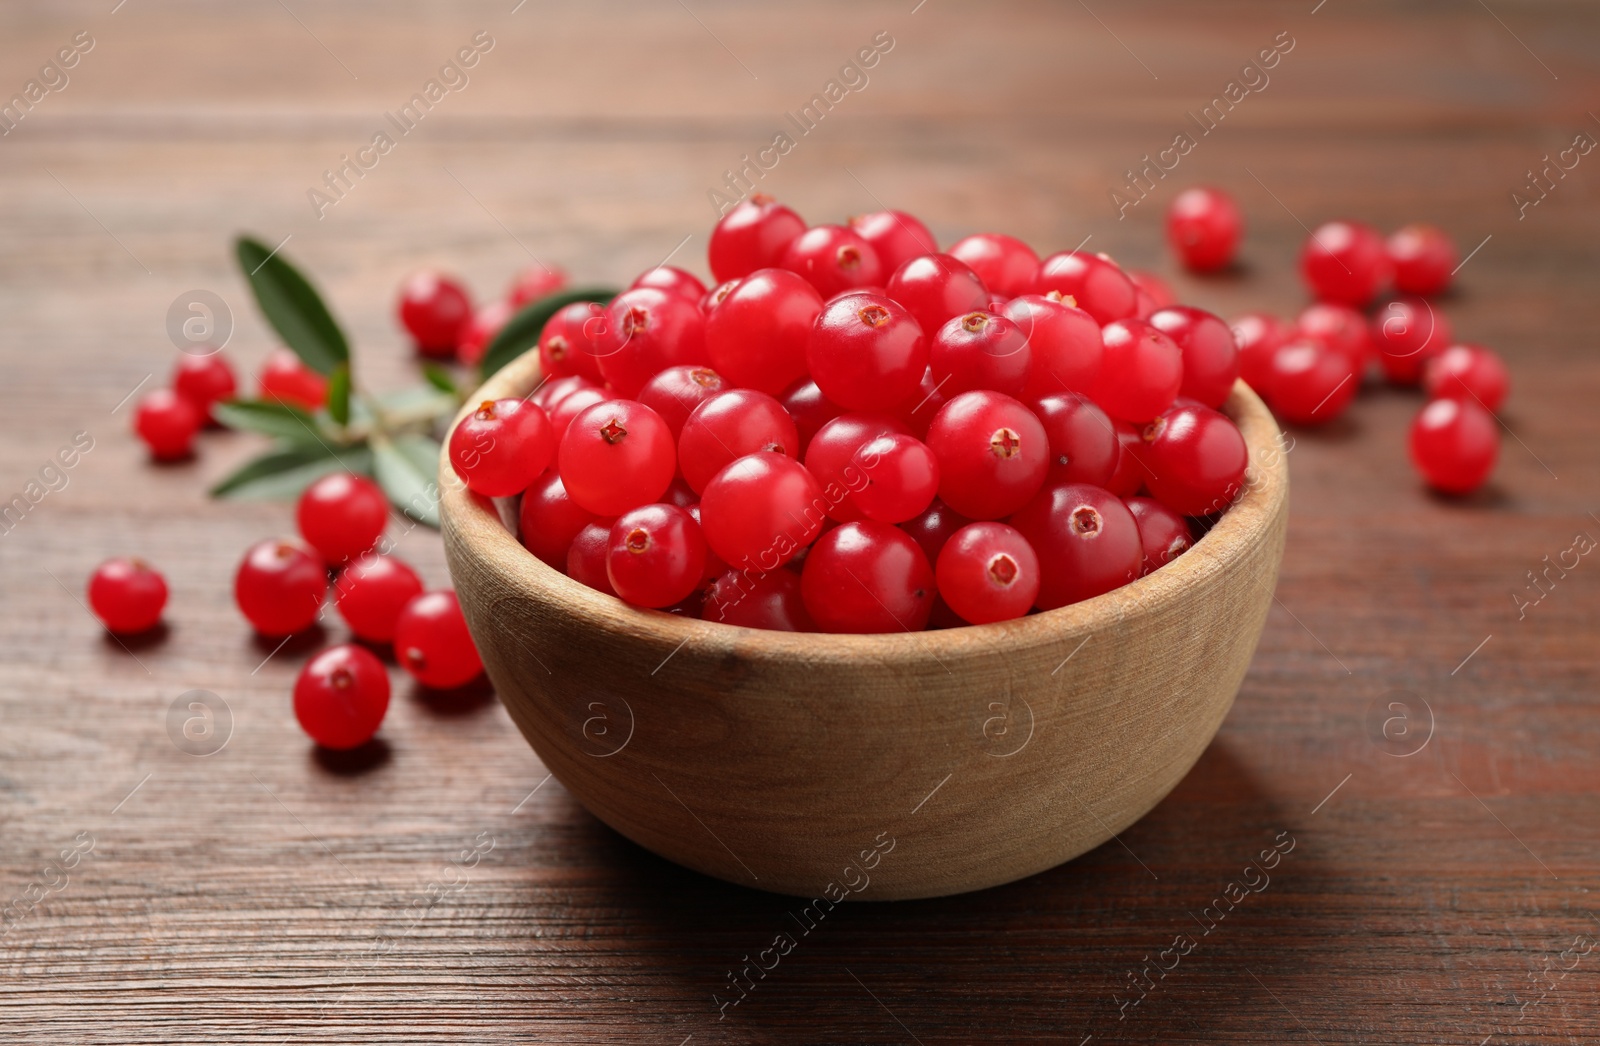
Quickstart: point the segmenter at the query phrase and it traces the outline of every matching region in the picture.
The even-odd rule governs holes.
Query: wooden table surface
[[[0,943],[0,1038],[7,1042],[896,1043],[1592,1043],[1600,1041],[1600,709],[1596,706],[1600,565],[1575,552],[1600,538],[1596,156],[1582,159],[1519,216],[1529,171],[1600,125],[1600,9],[1574,3],[954,3],[739,5],[725,2],[253,3],[8,3],[0,36],[0,97],[42,75],[57,83],[0,142],[0,500],[45,491],[0,542],[0,900],[24,913]],[[643,852],[594,820],[544,770],[491,696],[439,701],[400,684],[376,753],[356,764],[316,755],[292,720],[287,689],[311,642],[277,652],[252,638],[230,603],[230,573],[247,543],[293,528],[289,505],[207,501],[203,487],[257,447],[250,437],[212,433],[193,463],[153,468],[129,433],[129,392],[165,380],[168,306],[202,288],[232,308],[231,357],[252,370],[274,343],[228,259],[231,235],[249,229],[314,271],[354,334],[361,371],[378,387],[415,379],[390,308],[401,275],[425,263],[454,269],[487,296],[535,255],[586,280],[623,280],[671,253],[702,271],[712,188],[882,31],[894,47],[762,183],[817,222],[889,204],[922,214],[943,240],[992,227],[1056,250],[1082,242],[1170,277],[1185,299],[1227,314],[1303,303],[1292,261],[1308,225],[1337,216],[1439,222],[1472,254],[1446,307],[1460,335],[1502,351],[1515,379],[1498,473],[1478,497],[1446,502],[1419,489],[1402,449],[1417,396],[1379,388],[1328,430],[1292,432],[1293,516],[1277,602],[1230,719],[1188,779],[1121,839],[1053,871],[975,896],[841,909],[726,1013],[727,973],[788,928],[800,901],[708,881]],[[1244,273],[1204,282],[1176,273],[1161,244],[1160,211],[1184,183],[1227,185],[1249,213]],[[319,219],[306,194],[481,30],[494,42],[464,83]],[[122,648],[80,604],[85,577],[103,556],[139,553],[163,568],[173,589],[164,634]],[[1123,221],[1109,195],[1282,33],[1293,50]],[[179,749],[168,712],[191,689],[217,694],[229,743],[208,757]],[[1209,934],[1198,918],[1276,837],[1294,848]],[[447,583],[438,535],[395,522],[390,535],[433,585]],[[80,432],[93,447],[63,474],[46,466]],[[37,70],[78,38],[81,52],[64,78]],[[449,859],[475,847],[483,857],[452,886]],[[1177,934],[1198,944],[1165,973]]]

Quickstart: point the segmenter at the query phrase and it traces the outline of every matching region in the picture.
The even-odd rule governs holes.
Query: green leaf
[[[433,363],[423,363],[422,372],[426,380],[435,388],[454,396],[459,395],[460,391],[453,377],[445,368]]]
[[[237,261],[248,279],[261,311],[287,345],[311,368],[325,375],[332,375],[337,367],[349,361],[348,341],[335,320],[310,282],[280,253],[251,237],[241,235],[236,242]]]
[[[373,474],[393,505],[406,516],[435,528],[439,527],[438,506],[440,494],[436,481],[441,447],[439,442],[423,435],[409,434],[391,438],[375,438],[372,443],[374,455]]]
[[[336,453],[321,444],[281,446],[245,464],[210,489],[212,496],[236,499],[288,499],[296,496],[319,477],[342,468],[369,476],[373,470],[373,454],[366,446],[358,446]]]
[[[619,293],[616,289],[591,287],[562,291],[527,304],[512,317],[489,344],[480,366],[480,377],[485,380],[537,343],[544,326],[561,307],[577,302],[608,302]]]
[[[333,370],[329,380],[327,392],[327,410],[330,417],[341,426],[348,425],[350,418],[351,373],[348,363],[342,363]]]
[[[235,400],[215,403],[212,411],[217,420],[232,429],[262,433],[295,443],[316,445],[324,436],[319,431],[314,417],[301,408],[278,401],[256,400]]]

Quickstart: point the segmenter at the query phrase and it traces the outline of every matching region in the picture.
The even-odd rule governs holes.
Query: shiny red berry
[[[1307,307],[1296,317],[1294,333],[1296,340],[1308,341],[1330,350],[1342,353],[1350,358],[1356,369],[1358,376],[1364,372],[1375,351],[1375,346],[1365,316],[1349,306],[1320,301]]]
[[[514,280],[508,292],[507,298],[514,310],[530,303],[552,295],[565,288],[568,282],[566,273],[558,268],[552,269],[539,263],[524,269]]]
[[[1187,516],[1201,516],[1224,511],[1242,489],[1249,454],[1242,435],[1231,419],[1207,406],[1189,405],[1172,407],[1145,426],[1139,452],[1148,470],[1143,482],[1154,496],[1173,510]]]
[[[1269,404],[1277,416],[1292,423],[1309,426],[1327,423],[1342,415],[1356,395],[1360,382],[1355,365],[1347,355],[1307,342],[1297,342],[1283,346],[1274,354],[1271,371],[1267,379]]]
[[[913,538],[923,550],[930,563],[936,563],[941,550],[950,537],[972,521],[954,511],[941,500],[936,497],[926,510],[912,519],[900,524],[900,528]]]
[[[758,452],[738,459],[718,473],[705,487],[700,506],[702,530],[709,549],[734,569],[775,570],[807,548],[821,530],[827,512],[821,483],[803,466],[789,457],[771,452]]]
[[[965,237],[951,246],[946,253],[969,266],[993,294],[1006,300],[1030,293],[1039,274],[1040,260],[1035,251],[1022,240],[1001,233],[980,233]]]
[[[1178,394],[1195,399],[1209,407],[1220,408],[1230,395],[1240,369],[1238,348],[1231,328],[1214,314],[1193,307],[1180,305],[1159,310],[1150,316],[1148,323],[1169,335],[1182,354],[1182,379]]]
[[[326,748],[340,750],[355,748],[371,739],[381,724],[388,707],[391,689],[387,671],[381,661],[369,651],[356,645],[346,644],[324,650],[308,661],[296,679],[293,691],[293,709],[300,726],[313,741]]]
[[[937,252],[937,242],[923,223],[913,216],[901,211],[883,210],[849,218],[849,227],[872,247],[878,256],[885,278],[911,258]]]
[[[709,398],[700,404],[685,422],[679,440],[678,467],[691,489],[701,493],[714,476],[736,459],[752,453],[767,451],[799,459],[799,438],[795,423],[785,408],[773,397],[753,389],[730,389]]]
[[[325,562],[337,565],[372,549],[382,534],[388,519],[388,501],[376,483],[366,477],[340,471],[323,476],[305,489],[298,499],[296,511],[297,524],[301,534]]]
[[[939,594],[952,610],[969,624],[981,624],[1014,619],[1025,615],[1037,599],[1041,581],[1039,561],[1032,547],[1019,531],[1003,522],[977,522],[964,527],[945,543],[937,559],[936,576]]]
[[[593,385],[579,388],[561,398],[549,412],[552,435],[559,451],[560,440],[569,429],[572,421],[586,409],[599,403],[611,400],[615,396]]]
[[[392,640],[396,623],[405,606],[423,592],[424,586],[419,576],[410,566],[392,555],[367,553],[348,563],[338,574],[334,583],[335,605],[355,636],[369,642],[386,643]]]
[[[1175,294],[1164,280],[1152,273],[1143,270],[1129,269],[1127,274],[1135,287],[1137,303],[1136,318],[1147,319],[1155,312],[1178,304]]]
[[[115,558],[102,563],[91,576],[87,588],[88,601],[91,609],[109,631],[119,634],[136,634],[153,628],[159,621],[168,597],[167,585],[161,574],[139,558]]]
[[[1021,396],[1030,376],[1032,356],[1031,340],[1021,327],[1007,318],[984,311],[974,311],[951,319],[935,332],[930,342],[928,363],[943,395],[947,397],[966,391],[991,390],[1015,397]]]
[[[473,492],[488,497],[509,497],[525,490],[549,465],[555,453],[555,439],[549,418],[541,407],[520,398],[508,398],[495,401],[486,400],[457,424],[449,439],[449,456],[453,469]]]
[[[325,404],[327,395],[327,379],[309,368],[292,351],[281,347],[269,355],[258,377],[260,399],[315,411]]]
[[[1227,267],[1233,260],[1243,232],[1243,217],[1232,197],[1221,190],[1208,187],[1194,187],[1181,192],[1169,207],[1166,218],[1166,228],[1168,241],[1184,266],[1196,272],[1211,272]]]
[[[1426,395],[1431,399],[1444,397],[1471,400],[1490,412],[1497,411],[1509,391],[1509,376],[1499,356],[1485,347],[1461,343],[1428,360],[1425,366],[1423,385]]]
[[[809,552],[802,570],[802,596],[808,612],[822,631],[840,633],[887,633],[922,630],[926,627],[936,594],[935,574],[920,546],[909,535],[892,525],[869,520],[844,524],[824,534]]]
[[[758,269],[778,266],[791,242],[806,230],[805,222],[798,214],[766,195],[757,193],[736,205],[723,216],[711,233],[709,244],[709,264],[714,277],[719,282],[743,277]]]
[[[884,296],[862,292],[845,295],[828,302],[816,318],[808,344],[807,361],[812,378],[829,400],[849,410],[887,410],[898,406],[916,391],[928,365],[928,347],[922,328],[902,304]]]
[[[436,689],[450,689],[462,686],[476,678],[484,668],[454,591],[434,591],[412,599],[400,616],[395,626],[394,647],[399,664],[422,685]]]
[[[1120,449],[1114,424],[1101,408],[1085,396],[1075,393],[1063,393],[1042,398],[1034,403],[1034,410],[1044,429],[1050,452],[1047,483],[1087,483],[1103,487],[1109,484],[1119,461]]]
[[[448,358],[454,355],[461,332],[471,319],[472,307],[466,291],[457,281],[439,272],[425,270],[411,275],[402,285],[398,311],[400,321],[412,337],[419,351],[425,355]]]
[[[604,306],[594,302],[575,302],[558,309],[546,323],[541,333],[538,345],[541,370],[549,378],[558,378],[576,375],[596,383],[602,381],[594,335],[605,328]]]
[[[521,498],[519,514],[519,533],[522,544],[539,559],[559,570],[565,570],[569,551],[575,537],[587,525],[598,522],[600,517],[581,507],[568,496],[560,475],[554,470],[550,470],[531,485]]]
[[[1143,427],[1123,421],[1113,419],[1118,447],[1117,458],[1109,480],[1104,484],[1105,489],[1121,498],[1131,497],[1141,490],[1150,471],[1139,452],[1142,446]],[[1059,485],[1054,480],[1049,485]]]
[[[650,380],[639,393],[638,400],[659,414],[676,440],[680,437],[685,422],[699,405],[731,388],[729,383],[717,372],[706,366],[689,365],[667,368]]]
[[[697,589],[704,578],[707,550],[700,526],[688,510],[672,505],[659,503],[639,507],[623,514],[612,525],[608,540],[606,564],[613,591],[625,601],[636,606],[660,608],[680,602]]]
[[[807,378],[797,382],[784,392],[780,400],[796,422],[802,457],[817,432],[825,424],[843,413],[843,409],[826,398],[814,381]]]
[[[474,366],[481,362],[489,345],[516,311],[510,302],[496,298],[476,310],[460,332],[456,355],[461,363]]]
[[[1041,584],[1036,606],[1048,610],[1075,603],[1115,589],[1138,577],[1142,566],[1143,550],[1136,521],[1122,500],[1108,491],[1091,485],[1063,484],[1048,486],[1008,521],[1024,536],[1040,558]]]
[[[157,389],[141,397],[134,418],[134,428],[139,437],[147,446],[152,458],[162,461],[178,460],[191,455],[194,438],[203,421],[202,412],[191,402],[169,389]]]
[[[915,320],[925,335],[930,335],[954,316],[987,309],[992,294],[973,270],[964,263],[946,254],[928,254],[909,259],[892,272],[885,289],[889,298],[903,306]]]
[[[658,266],[643,273],[633,281],[629,289],[648,287],[659,289],[681,296],[698,305],[707,292],[705,285],[694,275],[682,269],[670,266]]]
[[[258,632],[271,637],[285,636],[302,631],[317,621],[328,584],[326,564],[316,553],[285,541],[265,540],[251,547],[239,566],[235,579],[235,600],[241,612]]]
[[[705,325],[706,351],[712,365],[733,384],[776,395],[807,374],[806,352],[813,326],[823,307],[823,297],[803,276],[783,269],[761,269],[740,280],[707,315]]]
[[[1234,319],[1232,328],[1239,354],[1240,376],[1257,393],[1266,395],[1272,359],[1277,350],[1289,341],[1294,333],[1293,328],[1271,314],[1256,312],[1242,315]]]
[[[574,580],[586,586],[608,595],[616,595],[607,569],[612,521],[602,520],[582,527],[574,537],[569,547],[564,567],[566,574]]]
[[[726,571],[707,588],[702,614],[704,620],[745,627],[796,632],[814,632],[816,627],[805,607],[801,592],[801,576],[790,567],[767,572]]]
[[[1029,377],[1023,392],[1023,399],[1031,400],[1064,392],[1086,392],[1096,379],[1102,362],[1103,344],[1100,326],[1088,312],[1062,301],[1059,295],[1050,296],[1027,294],[1012,299],[1000,309],[1000,314],[1017,325],[1026,338],[1031,352]]]
[[[897,433],[888,433],[876,437],[862,445],[854,455],[866,480],[863,486],[850,492],[850,499],[865,517],[888,523],[902,523],[923,513],[934,499],[939,487],[939,466],[931,449],[913,436]]]
[[[1378,360],[1388,380],[1397,384],[1414,385],[1419,384],[1427,361],[1442,352],[1454,342],[1451,325],[1443,310],[1425,299],[1407,296],[1402,296],[1386,303],[1374,316],[1371,325],[1371,338],[1376,347]]]
[[[1147,575],[1183,553],[1193,545],[1193,535],[1188,520],[1159,501],[1152,498],[1132,497],[1124,501],[1137,524],[1143,553],[1141,576]]]
[[[1453,242],[1446,233],[1434,226],[1419,223],[1405,226],[1389,237],[1385,247],[1394,269],[1394,282],[1397,289],[1406,293],[1427,296],[1440,294],[1447,290],[1457,265],[1457,253]]]
[[[1493,416],[1472,401],[1443,398],[1428,403],[1413,421],[1408,437],[1411,461],[1427,482],[1436,489],[1449,494],[1467,494],[1481,486],[1493,470],[1498,456],[1499,432]]]
[[[874,249],[859,235],[847,227],[832,225],[819,225],[809,229],[791,243],[785,252],[782,267],[802,276],[826,299],[849,290],[881,286],[887,274]]]
[[[676,451],[669,428],[659,415],[636,400],[607,400],[588,407],[575,417],[562,436],[558,453],[559,470],[569,496],[582,507],[601,516],[614,517],[634,507],[658,501],[676,472]]]
[[[930,428],[927,441],[940,465],[939,497],[958,512],[974,520],[998,519],[1018,510],[1032,498],[1044,483],[1050,460],[1050,449],[1042,424],[1032,411],[1015,399],[995,392],[971,391],[952,398],[939,412]]]
[[[862,449],[879,438],[891,435],[910,436],[909,430],[903,421],[890,415],[851,413],[841,415],[824,423],[809,443],[804,458],[804,464],[824,490],[826,515],[836,520],[849,521],[862,518],[863,514],[850,494],[865,488],[870,483]]]
[[[1318,227],[1307,241],[1301,255],[1301,272],[1308,286],[1319,300],[1359,307],[1366,305],[1390,280],[1392,268],[1381,236],[1369,226],[1357,222],[1333,221]]]
[[[1134,316],[1137,306],[1135,287],[1127,274],[1108,257],[1074,251],[1058,253],[1043,260],[1033,291],[1039,294],[1057,293],[1065,297],[1071,297],[1076,306],[1085,310],[1102,326]]]
[[[667,367],[708,363],[704,341],[705,317],[696,303],[658,288],[646,287],[625,291],[612,300],[599,323],[590,324],[601,374],[620,396],[633,397],[655,375]]]
[[[1183,356],[1175,342],[1165,333],[1145,321],[1126,319],[1107,324],[1102,331],[1104,349],[1097,379],[1089,391],[1092,398],[1113,418],[1136,423],[1147,422],[1170,406],[1180,391],[1183,377]]]
[[[237,381],[232,368],[219,351],[203,356],[181,355],[172,375],[172,389],[179,396],[188,401],[200,411],[203,417],[209,417],[211,408],[215,403],[234,398],[237,388]]]

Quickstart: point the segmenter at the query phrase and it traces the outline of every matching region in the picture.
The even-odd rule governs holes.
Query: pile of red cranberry
[[[789,208],[758,195],[730,210],[710,235],[710,268],[720,284],[710,291],[686,271],[658,266],[606,305],[569,305],[550,319],[538,346],[547,381],[527,400],[485,401],[450,436],[451,461],[471,490],[493,498],[521,495],[520,536],[531,552],[571,577],[634,604],[753,627],[867,633],[1000,621],[1090,598],[1156,569],[1190,546],[1199,519],[1224,511],[1242,487],[1249,453],[1235,424],[1220,411],[1238,373],[1237,351],[1228,324],[1198,308],[1158,305],[1109,258],[1076,251],[1040,258],[1022,241],[996,233],[966,237],[942,254],[917,218],[891,210],[811,229]]]

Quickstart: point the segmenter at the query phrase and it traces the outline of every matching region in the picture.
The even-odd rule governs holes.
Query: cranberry
[[[1153,312],[1179,304],[1177,298],[1166,281],[1152,273],[1142,270],[1127,270],[1127,275],[1134,285],[1140,301],[1138,318],[1147,319]]]
[[[931,233],[919,219],[902,211],[883,210],[853,217],[848,222],[851,229],[871,246],[876,253],[886,276],[914,257],[937,252],[937,242]]]
[[[137,434],[146,444],[152,458],[162,461],[178,460],[190,456],[194,438],[202,423],[202,413],[193,403],[169,389],[156,389],[140,399],[134,418],[134,427]]]
[[[369,642],[386,643],[393,639],[396,622],[406,605],[423,591],[423,583],[415,571],[396,557],[368,552],[350,562],[339,573],[334,582],[335,603],[341,615],[356,636]]]
[[[663,370],[644,386],[639,395],[639,401],[657,412],[667,425],[675,441],[679,438],[685,423],[698,406],[728,389],[730,385],[715,371],[705,366],[677,366]]]
[[[813,226],[789,244],[781,267],[803,276],[825,299],[849,290],[879,286],[884,282],[885,270],[875,251],[868,242],[848,227],[829,225]]]
[[[1265,395],[1270,374],[1272,357],[1294,334],[1293,329],[1274,316],[1260,312],[1243,314],[1233,321],[1232,329],[1239,351],[1240,377],[1258,393]]]
[[[936,566],[937,591],[948,606],[967,623],[982,624],[1023,617],[1033,605],[1039,593],[1041,578],[1038,556],[1021,533],[1007,524],[995,522],[979,522],[968,525],[952,536],[939,553]]]
[[[1409,449],[1412,462],[1428,483],[1436,489],[1449,494],[1467,494],[1481,486],[1493,470],[1498,456],[1499,434],[1495,421],[1487,411],[1471,401],[1443,398],[1428,403],[1412,423],[1409,436]]]
[[[425,355],[446,358],[454,355],[462,331],[471,319],[472,309],[467,293],[459,283],[450,277],[434,271],[423,271],[414,274],[403,283],[398,308],[400,322],[410,333],[419,351]]]
[[[761,269],[744,278],[709,312],[705,324],[706,351],[713,365],[734,384],[776,395],[807,374],[806,352],[814,324],[823,307],[823,297],[804,277],[782,269]]]
[[[553,416],[554,408],[575,392],[586,389],[599,391],[601,387],[597,382],[580,376],[571,375],[543,381],[528,398],[529,402],[539,406]]]
[[[758,269],[778,266],[790,244],[806,230],[805,223],[799,215],[766,195],[757,193],[736,205],[723,216],[711,233],[709,245],[709,262],[714,278],[719,282],[743,277]]]
[[[922,329],[906,308],[891,298],[862,292],[845,295],[828,302],[817,316],[808,344],[807,361],[812,378],[829,400],[851,410],[891,409],[904,401],[915,391],[927,368],[928,348]]]
[[[558,569],[565,570],[569,550],[575,537],[586,525],[597,522],[599,517],[580,506],[569,497],[559,474],[553,469],[533,482],[520,500],[519,531],[523,545],[539,559]]]
[[[728,564],[704,545],[703,529],[700,524],[701,512],[698,496],[689,491],[695,500],[676,506],[684,509],[692,519],[705,551],[703,558],[704,566],[700,580],[710,582],[730,570]],[[671,497],[673,491],[669,489],[668,497],[663,500],[663,504],[672,504]],[[695,590],[703,594],[703,587]],[[675,487],[682,485],[675,480]],[[686,484],[682,488],[687,491]]]
[[[261,399],[314,411],[325,405],[327,394],[327,379],[307,366],[292,352],[284,347],[270,353],[258,377]]]
[[[915,437],[897,433],[885,433],[863,444],[855,454],[866,480],[865,485],[851,492],[850,498],[861,513],[869,518],[888,523],[902,523],[926,511],[940,487],[938,463],[929,447]]]
[[[102,563],[92,575],[86,588],[90,608],[111,633],[131,635],[149,630],[159,621],[168,597],[167,585],[159,572],[139,558],[115,558]]]
[[[1028,333],[1007,318],[977,310],[949,320],[934,334],[929,347],[929,365],[944,395],[949,396],[962,392],[986,389],[1020,397],[1030,374],[1032,354]]]
[[[1296,424],[1313,425],[1329,422],[1341,415],[1353,400],[1359,388],[1359,377],[1354,364],[1347,355],[1306,342],[1284,345],[1274,355],[1268,382],[1269,387],[1268,402],[1279,417]]]
[[[1170,406],[1180,391],[1183,375],[1183,354],[1167,334],[1143,321],[1127,318],[1109,323],[1102,329],[1103,351],[1099,373],[1089,393],[1112,418],[1138,423],[1148,421]]]
[[[1187,516],[1207,515],[1225,510],[1242,488],[1249,454],[1241,433],[1230,419],[1207,406],[1175,406],[1147,425],[1142,435],[1143,446],[1139,452],[1149,471],[1143,481],[1155,497],[1174,511]]]
[[[946,254],[927,254],[905,261],[893,272],[886,287],[887,295],[906,309],[925,333],[935,332],[951,318],[968,312],[986,310],[991,298],[990,291],[973,270],[964,263]]]
[[[684,479],[693,490],[701,493],[714,476],[736,459],[761,450],[797,458],[799,439],[794,420],[775,398],[752,389],[731,389],[710,397],[699,405],[685,423],[679,440],[678,463]]]
[[[555,450],[555,441],[549,419],[542,408],[525,400],[508,398],[495,401],[485,400],[456,426],[449,439],[449,454],[453,469],[472,491],[487,497],[507,497],[520,493],[549,466]]]
[[[462,364],[475,365],[481,362],[489,345],[513,315],[515,309],[508,301],[496,299],[480,307],[462,329],[456,355]]]
[[[594,334],[604,328],[604,306],[594,302],[573,302],[555,311],[542,330],[538,345],[541,369],[546,376],[557,378],[576,375],[598,384],[602,379]]]
[[[703,610],[704,620],[746,627],[796,632],[813,632],[817,627],[806,610],[802,596],[800,575],[791,569],[780,569],[765,573],[730,571],[718,576],[706,593]]]
[[[1030,400],[1067,391],[1081,392],[1089,390],[1098,375],[1102,360],[1103,346],[1100,326],[1089,313],[1060,299],[1059,295],[1047,296],[1028,294],[1012,299],[1001,308],[1000,314],[1013,322],[1024,332],[1031,350],[1030,374],[1022,396]]]
[[[795,557],[815,539],[822,527],[826,503],[820,482],[803,466],[789,457],[770,452],[760,452],[740,458],[718,473],[706,487],[701,500],[702,531],[710,549],[732,567],[771,571]]]
[[[1118,447],[1117,458],[1110,478],[1105,485],[1105,489],[1121,498],[1131,497],[1140,491],[1149,473],[1141,455],[1143,427],[1113,419]]]
[[[1132,497],[1125,502],[1138,527],[1143,555],[1141,576],[1147,575],[1183,553],[1194,544],[1189,522],[1182,516],[1159,501],[1151,498]]]
[[[695,303],[660,289],[647,287],[628,290],[614,298],[599,321],[589,321],[600,372],[620,396],[633,397],[658,371],[674,365],[709,363],[704,344],[705,317]]]
[[[1182,358],[1182,380],[1178,394],[1195,399],[1209,407],[1219,408],[1227,399],[1239,374],[1240,367],[1238,350],[1232,330],[1218,317],[1201,309],[1181,305],[1159,310],[1147,322],[1168,335],[1179,348]]]
[[[376,733],[386,713],[390,697],[390,683],[386,669],[376,656],[359,646],[345,644],[324,650],[308,661],[298,676],[293,689],[293,707],[295,716],[305,733],[316,743],[326,748],[338,750],[352,749],[366,743]]]
[[[1348,306],[1319,301],[1308,307],[1296,318],[1295,331],[1297,339],[1312,342],[1330,350],[1342,353],[1350,358],[1359,376],[1365,369],[1374,352],[1374,346],[1363,314]]]
[[[1428,360],[1453,344],[1451,326],[1444,312],[1422,298],[1400,297],[1389,302],[1372,319],[1372,340],[1376,344],[1378,359],[1388,379],[1396,384],[1415,385],[1420,382],[1424,367]]]
[[[370,479],[347,472],[335,472],[324,476],[309,485],[299,497],[296,510],[297,524],[301,534],[325,562],[337,565],[372,549],[382,534],[388,519],[388,502],[381,489]]]
[[[1038,277],[1040,261],[1035,251],[1026,243],[1014,237],[997,233],[979,233],[961,239],[950,247],[947,253],[970,267],[994,295],[1009,299],[1029,293]]]
[[[601,516],[614,517],[635,507],[657,501],[667,488],[675,474],[676,452],[668,425],[652,409],[633,400],[617,399],[600,402],[583,410],[572,421],[561,438],[558,454],[559,470],[569,496],[582,507]]]
[[[950,380],[939,378],[930,366],[925,371],[919,386],[908,399],[894,411],[919,439],[924,439],[933,419],[952,393]]]
[[[941,550],[950,537],[973,521],[955,512],[941,500],[935,498],[926,510],[912,519],[900,524],[900,528],[910,535],[923,550],[930,563],[936,563]]]
[[[237,383],[233,369],[219,351],[205,356],[181,355],[173,373],[172,388],[177,395],[188,401],[205,417],[209,418],[212,406],[218,402],[232,399],[236,395]]]
[[[559,451],[560,440],[569,429],[572,421],[584,410],[599,403],[606,402],[615,398],[610,394],[597,387],[590,386],[577,389],[570,394],[561,398],[554,408],[549,412],[552,433]]]
[[[328,583],[325,563],[318,554],[285,541],[265,540],[251,547],[239,566],[235,580],[235,600],[242,613],[258,632],[273,637],[290,635],[309,628],[318,618]]]
[[[1389,237],[1386,249],[1394,269],[1395,287],[1402,292],[1425,296],[1437,295],[1447,290],[1457,265],[1457,251],[1450,237],[1437,227],[1420,223],[1405,226]]]
[[[612,521],[605,520],[583,526],[572,541],[568,550],[564,570],[570,578],[586,586],[608,595],[616,595],[607,569]]]
[[[1122,500],[1105,489],[1085,484],[1057,484],[1046,487],[1009,521],[1024,536],[1038,555],[1042,582],[1036,605],[1044,611],[1088,599],[1119,587],[1138,577],[1142,565],[1143,550],[1136,521]]]
[[[658,266],[647,271],[634,280],[629,289],[648,287],[665,291],[685,298],[698,306],[699,302],[706,296],[707,289],[701,281],[692,274],[682,269],[670,266]]]
[[[423,686],[435,689],[451,689],[465,685],[481,674],[483,667],[455,593],[450,591],[433,591],[413,599],[401,614],[395,628],[394,646],[399,664]]]
[[[1133,283],[1115,263],[1103,255],[1089,255],[1074,251],[1055,254],[1043,260],[1034,288],[1035,293],[1046,294],[1052,292],[1071,297],[1076,305],[1089,313],[1101,325],[1132,317],[1136,310],[1136,295]]]
[[[934,573],[919,545],[908,534],[891,525],[870,520],[843,524],[823,535],[809,553],[802,571],[802,597],[811,617],[823,631],[841,633],[878,633],[923,630],[927,624],[936,593]]]
[[[1425,365],[1423,387],[1429,399],[1445,397],[1474,400],[1486,410],[1493,412],[1499,408],[1509,390],[1509,376],[1500,358],[1490,350],[1476,345],[1456,345],[1429,359]]]
[[[633,605],[656,608],[670,606],[683,600],[698,588],[704,578],[707,551],[700,526],[687,510],[669,504],[651,504],[626,512],[612,525],[608,540],[606,566],[611,585],[618,596]]]
[[[937,458],[940,471],[939,497],[956,511],[975,520],[996,520],[1017,510],[1029,501],[1044,483],[1050,460],[1050,450],[1043,426],[1033,412],[1017,400],[995,392],[973,391],[953,397],[941,410],[930,428],[927,441]]]
[[[525,268],[515,279],[508,292],[508,300],[513,310],[556,293],[565,288],[568,282],[565,272],[558,268],[552,269],[540,264]]]
[[[840,415],[824,424],[809,443],[805,455],[805,465],[824,490],[826,515],[836,520],[849,521],[862,518],[863,513],[848,493],[866,488],[870,480],[862,451],[866,446],[882,437],[892,435],[909,435],[907,428],[900,420],[886,415],[852,413]],[[875,465],[881,459],[873,458]]]
[[[1243,232],[1243,219],[1240,210],[1228,194],[1218,189],[1207,187],[1194,187],[1179,193],[1169,208],[1166,220],[1167,237],[1173,249],[1187,268],[1197,272],[1210,272],[1225,268],[1232,263]]]
[[[1319,300],[1359,307],[1367,304],[1391,278],[1391,267],[1381,236],[1369,226],[1356,222],[1334,221],[1318,226],[1304,246],[1301,257],[1301,272],[1308,286]]]
[[[1086,397],[1075,393],[1064,393],[1037,400],[1034,407],[1046,435],[1050,453],[1047,483],[1087,483],[1107,487],[1116,469],[1121,452],[1113,422],[1098,405]]]
[[[781,396],[781,401],[794,419],[798,429],[799,448],[803,455],[820,428],[843,412],[839,406],[826,398],[814,381],[807,378],[795,383]]]

